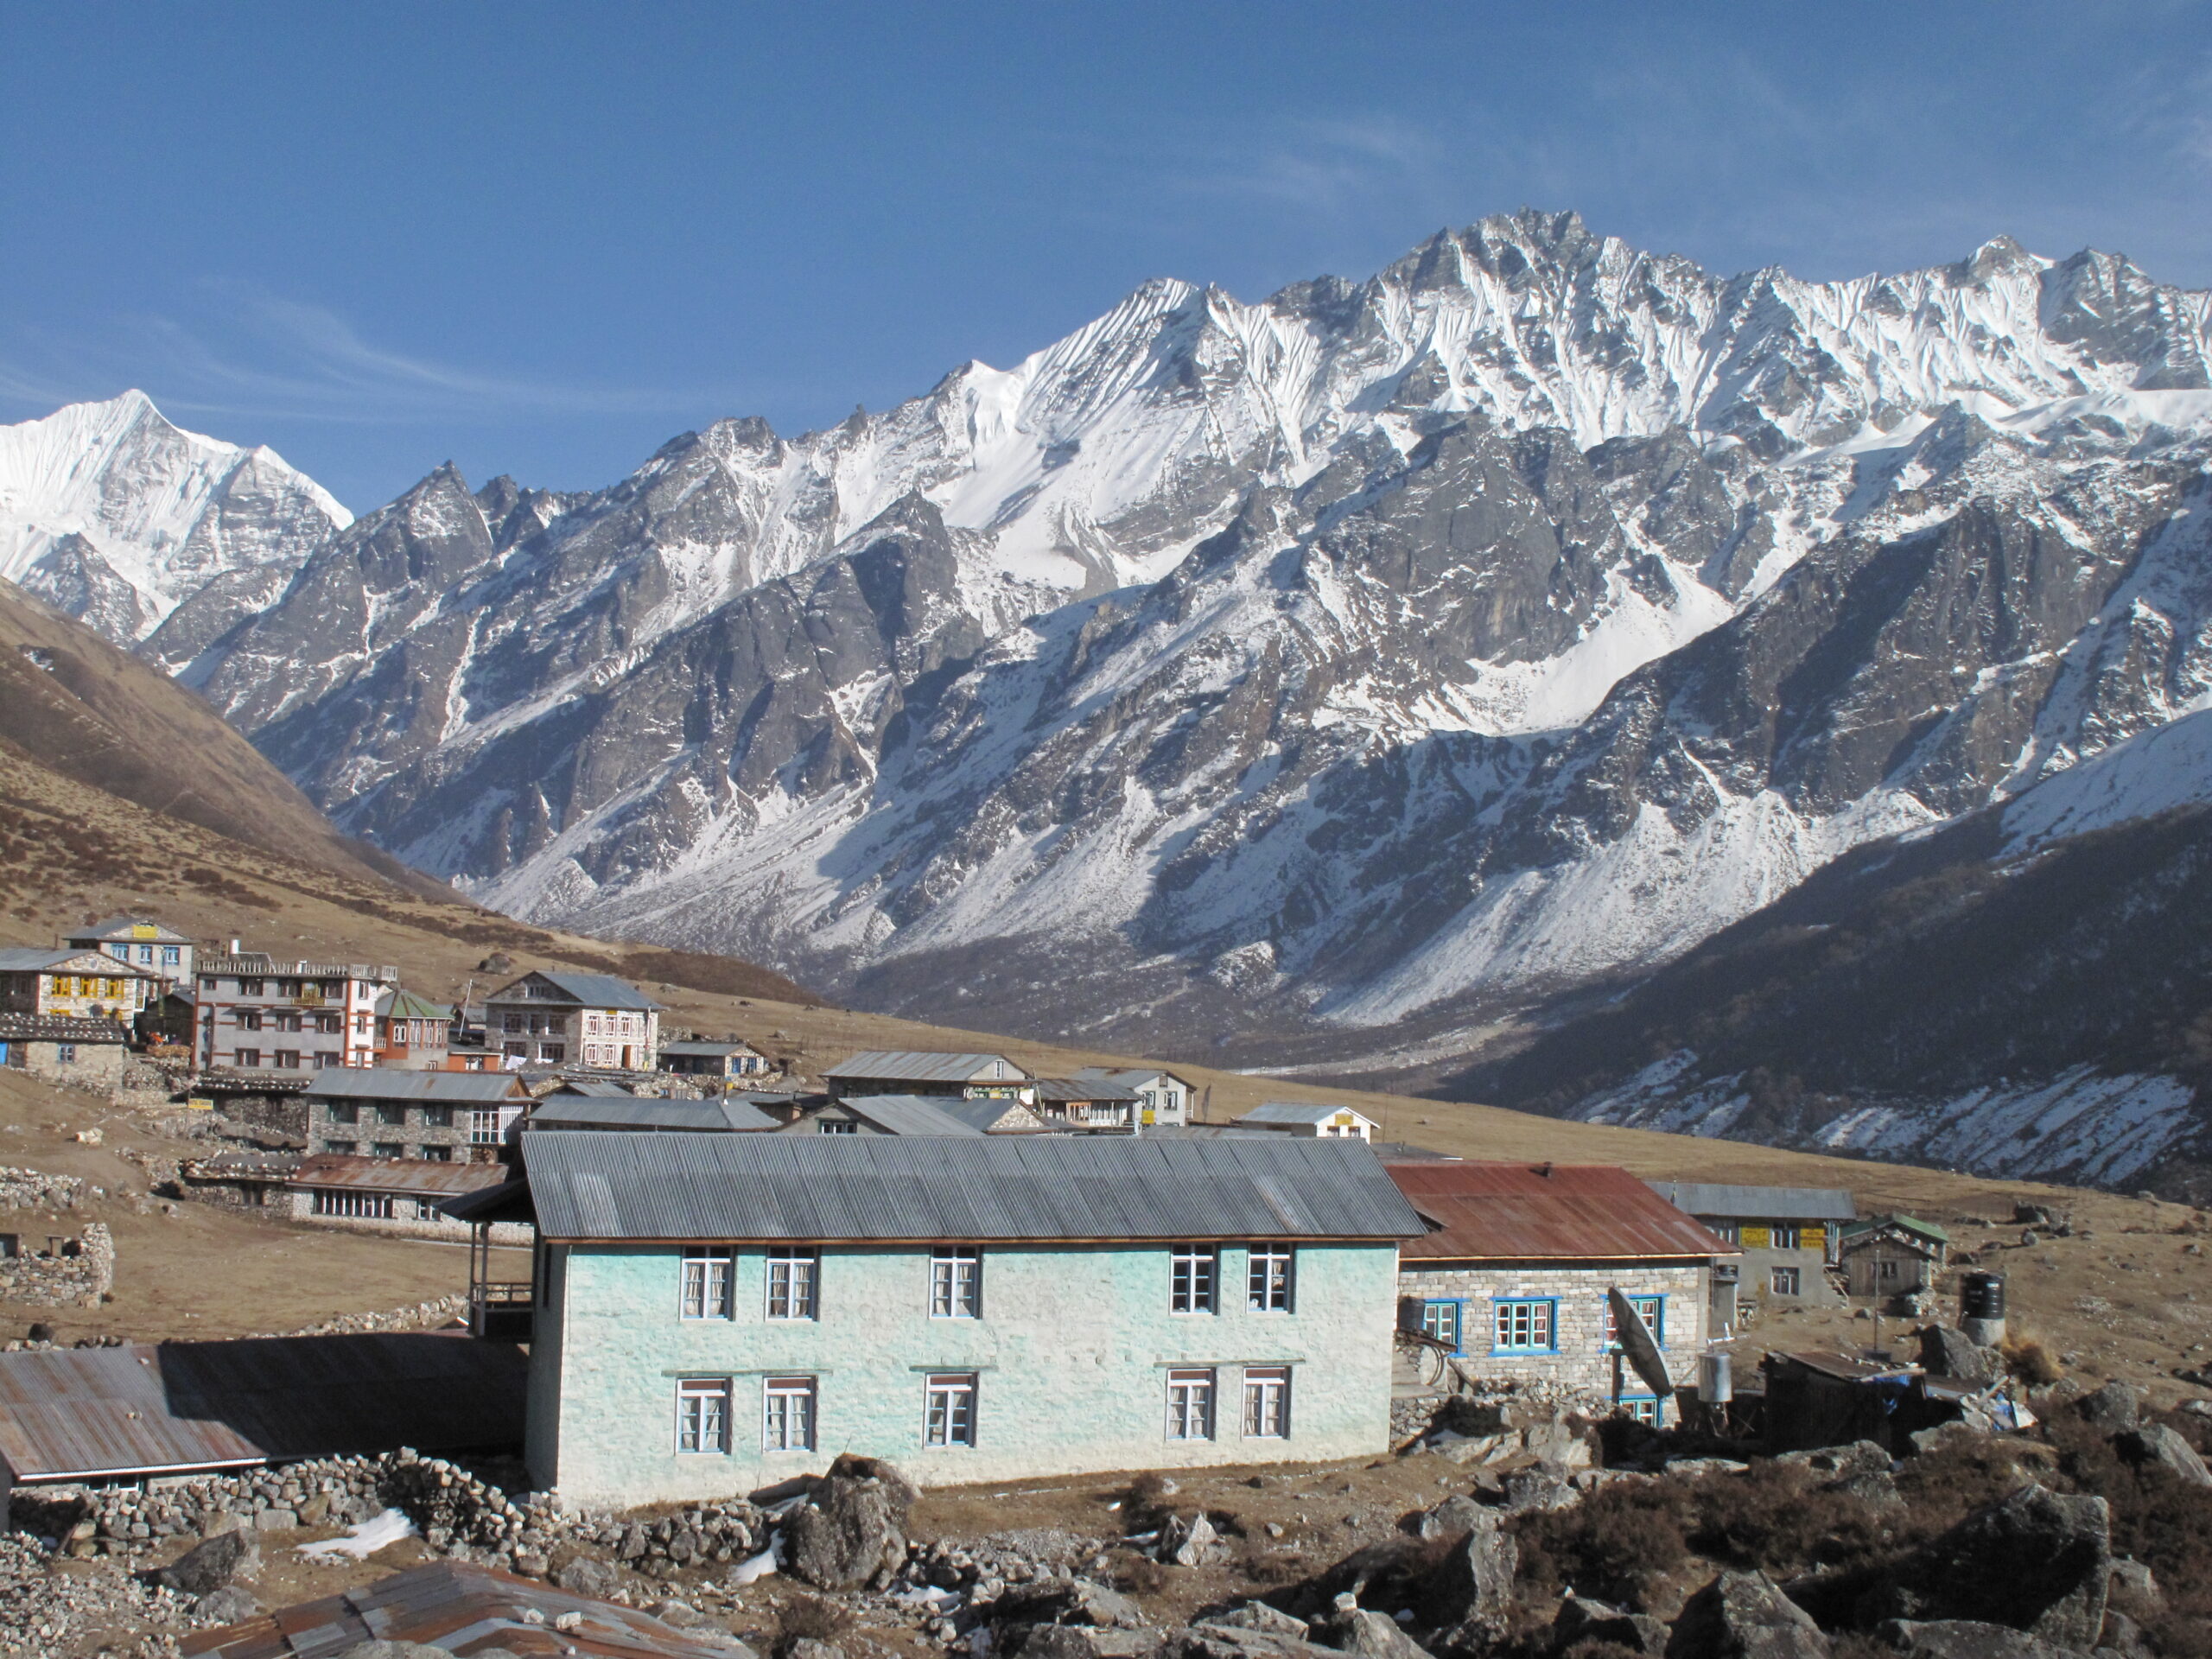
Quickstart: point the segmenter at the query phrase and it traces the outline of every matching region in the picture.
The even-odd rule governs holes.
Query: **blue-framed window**
[[[1636,1311],[1655,1343],[1663,1350],[1666,1344],[1665,1294],[1628,1294],[1626,1299]],[[1609,1296],[1605,1304],[1603,1347],[1605,1352],[1618,1352],[1620,1349],[1615,1312]]]
[[[1557,1298],[1511,1298],[1496,1300],[1493,1304],[1493,1353],[1549,1353],[1557,1351]]]
[[[1616,1402],[1617,1410],[1639,1422],[1656,1427],[1661,1426],[1661,1403],[1656,1397],[1649,1395],[1624,1395]]]
[[[1454,1355],[1463,1353],[1464,1300],[1457,1299],[1427,1300],[1421,1304],[1420,1330],[1423,1335],[1449,1345]]]

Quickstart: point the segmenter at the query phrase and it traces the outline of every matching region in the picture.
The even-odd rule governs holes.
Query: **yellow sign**
[[[1745,1248],[1768,1248],[1770,1243],[1770,1232],[1769,1227],[1746,1225],[1742,1230],[1739,1242]]]
[[[1338,1127],[1351,1127],[1354,1122],[1354,1116],[1348,1112],[1338,1112],[1332,1121]]]
[[[192,1096],[188,1098],[187,1103],[188,1109],[213,1111],[215,1102],[210,1097]]]
[[[154,925],[144,924],[133,925],[131,931],[132,939],[142,940],[152,940],[158,937],[158,929]]]

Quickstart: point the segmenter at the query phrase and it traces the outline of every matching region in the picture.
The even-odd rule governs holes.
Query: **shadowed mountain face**
[[[2044,260],[2000,239],[1954,266],[1835,284],[1711,273],[1592,235],[1571,214],[1519,213],[1439,236],[1369,281],[1300,283],[1258,304],[1163,282],[1009,371],[970,363],[910,404],[787,441],[752,420],[682,435],[612,490],[561,498],[435,472],[400,500],[317,541],[274,601],[239,623],[184,601],[164,625],[169,660],[344,826],[517,914],[751,955],[875,1007],[1254,1061],[1287,1044],[1317,1063],[1449,1051],[1466,1028],[1562,992],[1653,969],[1771,901],[1852,847],[2000,800],[2186,710],[2209,678],[2203,467],[2212,432],[2206,296],[2164,287],[2108,255]]]

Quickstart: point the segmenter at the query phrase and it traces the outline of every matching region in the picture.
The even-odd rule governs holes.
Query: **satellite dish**
[[[1608,1289],[1608,1301],[1613,1314],[1617,1335],[1623,1351],[1635,1371],[1659,1399],[1665,1400],[1673,1395],[1674,1384],[1658,1346],[1634,1306],[1617,1286]]]

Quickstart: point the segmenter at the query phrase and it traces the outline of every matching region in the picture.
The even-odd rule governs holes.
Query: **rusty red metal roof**
[[[505,1165],[495,1162],[443,1162],[415,1160],[382,1159],[348,1154],[315,1154],[304,1158],[289,1184],[302,1187],[357,1190],[445,1199],[500,1185],[512,1173]]]
[[[1389,1177],[1431,1226],[1429,1233],[1401,1244],[1401,1256],[1409,1260],[1611,1260],[1637,1258],[1708,1258],[1738,1252],[1690,1217],[1658,1197],[1638,1178],[1616,1166],[1469,1161],[1385,1165]]]
[[[372,1333],[0,1353],[0,1457],[19,1483],[175,1471],[401,1448],[462,1450],[518,1443],[523,1433],[527,1365],[512,1347],[432,1332]]]
[[[188,1636],[181,1642],[183,1654],[220,1659],[331,1659],[370,1641],[407,1642],[438,1648],[460,1657],[497,1650],[520,1656],[576,1654],[607,1659],[728,1659],[735,1650],[727,1633],[711,1629],[681,1630],[640,1610],[569,1593],[493,1569],[441,1561],[394,1574],[363,1589],[288,1607],[241,1623]],[[569,1613],[577,1616],[567,1630],[556,1626]]]

